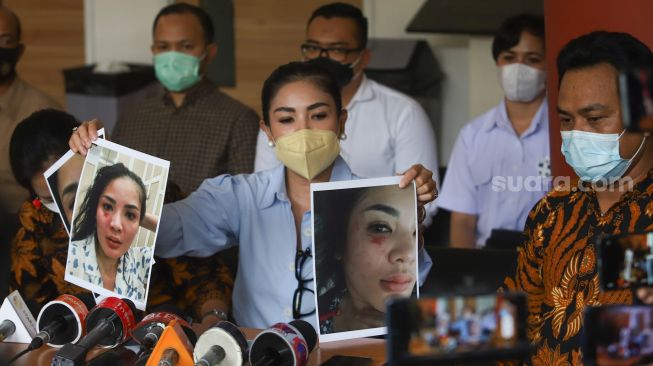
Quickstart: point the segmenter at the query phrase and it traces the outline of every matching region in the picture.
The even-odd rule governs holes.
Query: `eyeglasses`
[[[313,44],[302,44],[300,48],[303,56],[308,59],[312,59],[317,58],[325,54],[329,58],[335,61],[340,62],[344,62],[349,54],[353,52],[359,52],[363,50],[363,48],[355,48],[333,47],[329,47],[323,48],[317,45]]]
[[[305,285],[314,280],[313,278],[307,279],[302,279],[302,270],[308,258],[312,257],[311,249],[308,248],[304,251],[298,250],[295,259],[295,276],[298,282],[298,286],[293,295],[293,318],[298,319],[302,317],[314,314],[316,310],[313,306],[313,311],[307,312],[302,312],[302,301],[306,292],[310,293],[308,301],[313,301],[312,295],[316,292]]]

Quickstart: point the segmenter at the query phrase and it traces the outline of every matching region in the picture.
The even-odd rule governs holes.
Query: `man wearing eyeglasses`
[[[438,166],[435,136],[427,115],[417,102],[406,95],[367,78],[363,71],[370,61],[371,53],[367,47],[367,20],[359,9],[346,3],[332,3],[323,6],[314,11],[308,22],[305,41],[300,48],[304,61],[320,63],[331,69],[342,87],[342,102],[349,112],[345,128],[346,138],[340,142],[341,154],[356,175],[362,177],[373,177],[390,176],[406,170],[413,164],[420,163],[433,172],[438,172]],[[270,168],[279,164],[265,134],[259,132],[255,164],[256,171]]]

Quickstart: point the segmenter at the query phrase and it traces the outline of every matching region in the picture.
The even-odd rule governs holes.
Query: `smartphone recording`
[[[488,293],[476,295],[452,296],[396,300],[388,306],[388,345],[390,365],[413,365],[447,363],[465,361],[469,362],[508,359],[520,359],[528,354],[531,348],[526,335],[526,320],[527,312],[525,295],[521,293]]]
[[[653,307],[644,305],[611,305],[613,306],[591,307],[586,310],[584,322],[585,330],[582,339],[582,349],[584,366],[593,366],[622,365],[626,366],[651,364],[653,360]]]
[[[601,287],[606,290],[610,290],[630,288],[653,285],[653,253],[651,249],[653,246],[653,232],[641,234],[628,234],[613,236],[608,236],[601,239],[598,244],[598,267]]]

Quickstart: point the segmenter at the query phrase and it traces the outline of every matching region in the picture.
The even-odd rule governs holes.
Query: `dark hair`
[[[504,20],[495,34],[492,45],[492,54],[495,61],[498,59],[499,54],[503,51],[507,51],[519,43],[523,32],[527,32],[541,39],[543,43],[545,38],[544,21],[543,17],[539,15],[529,14],[521,14],[519,15],[513,16]]]
[[[79,121],[73,116],[65,112],[53,109],[44,109],[33,113],[18,124],[14,130],[10,142],[9,155],[12,172],[17,182],[34,194],[31,184],[31,178],[49,167],[47,165],[51,160],[60,158],[69,149],[68,144],[73,128],[79,125]]]
[[[140,177],[126,167],[121,163],[105,166],[99,169],[91,186],[87,191],[81,204],[79,212],[75,219],[75,225],[72,240],[83,240],[96,232],[96,213],[100,198],[102,194],[110,183],[116,179],[126,177],[135,182],[139,188],[140,205],[141,205],[139,222],[142,222],[145,215],[146,207],[146,189]]]
[[[12,10],[5,6],[0,6],[0,9],[4,10],[15,22],[16,24],[16,42],[20,42],[21,38],[22,28],[20,20],[16,14]]]
[[[559,86],[565,73],[570,70],[586,68],[603,63],[607,63],[613,66],[618,71],[623,71],[632,67],[645,66],[653,61],[653,55],[648,47],[643,43],[628,33],[600,31],[596,31],[591,33],[583,35],[568,42],[562,49],[557,57],[558,79]]]
[[[364,17],[360,9],[350,4],[339,2],[331,3],[320,7],[313,12],[307,24],[307,28],[316,17],[323,17],[327,19],[336,18],[346,18],[354,21],[358,29],[358,40],[360,48],[364,48],[367,46],[368,34],[368,21],[366,17]]]
[[[160,17],[172,14],[192,14],[197,18],[203,30],[203,33],[206,44],[212,43],[214,39],[214,28],[213,23],[209,15],[200,7],[184,3],[174,3],[163,8],[159,11],[154,20],[152,31],[154,33]]]
[[[315,64],[304,62],[292,62],[281,66],[274,70],[264,82],[261,95],[262,113],[265,124],[269,126],[270,122],[269,117],[269,111],[271,102],[281,88],[287,84],[298,81],[306,81],[311,83],[319,89],[331,95],[334,100],[336,106],[336,110],[339,116],[342,108],[342,103],[340,89],[337,82],[329,71]]]
[[[316,291],[326,287],[341,289],[346,287],[344,269],[339,263],[338,257],[344,254],[347,241],[347,233],[352,213],[354,208],[366,193],[370,191],[369,187],[320,191],[314,193],[313,211],[315,216],[315,241],[321,245],[315,246],[314,260],[316,264],[317,284]]]

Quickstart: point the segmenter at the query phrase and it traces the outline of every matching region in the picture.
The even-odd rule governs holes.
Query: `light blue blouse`
[[[144,302],[148,280],[150,265],[152,261],[152,249],[149,247],[136,247],[132,246],[119,260],[115,282],[115,287],[113,291],[122,297],[126,297],[133,300]],[[98,264],[96,254],[96,247],[93,235],[85,239],[71,242],[67,260],[66,269],[69,275],[90,283],[103,288],[103,283]]]
[[[239,245],[239,260],[232,301],[233,314],[238,325],[246,327],[265,328],[277,322],[293,321],[292,306],[293,295],[298,285],[294,270],[297,242],[294,219],[285,186],[284,165],[275,168],[247,175],[228,176],[224,175],[205,180],[198,190],[182,201],[164,205],[156,247],[156,254],[162,257],[173,257],[187,255],[205,257],[235,245]],[[335,162],[330,181],[357,180],[340,156]],[[312,245],[311,212],[307,211],[303,216],[301,226],[301,241],[304,251]],[[419,257],[420,279],[422,284],[433,262],[423,249]],[[313,294],[305,293],[302,300],[302,312],[309,312],[316,307]],[[313,263],[310,257],[302,269],[302,279],[313,279]],[[302,318],[317,327],[317,320],[314,314]],[[306,285],[313,290],[313,281]]]

